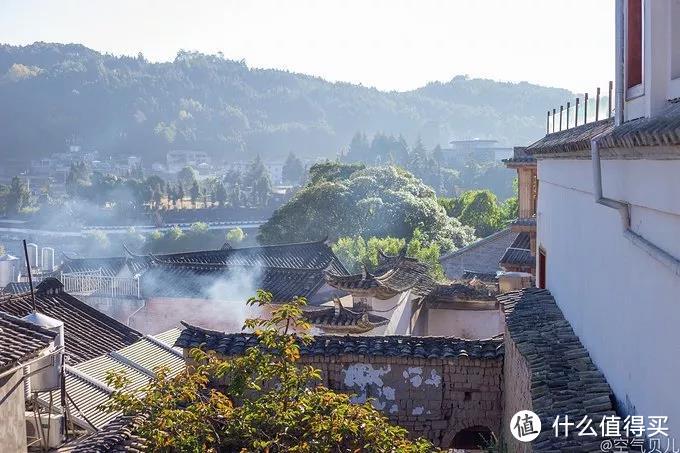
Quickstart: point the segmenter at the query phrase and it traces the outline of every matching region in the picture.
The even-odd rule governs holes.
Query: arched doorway
[[[488,451],[489,447],[495,444],[496,439],[492,431],[488,428],[484,426],[472,426],[461,430],[455,435],[450,443],[449,447],[455,450],[474,451]]]

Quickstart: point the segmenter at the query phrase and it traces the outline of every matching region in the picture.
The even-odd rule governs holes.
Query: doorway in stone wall
[[[489,428],[482,426],[472,426],[459,431],[454,437],[449,446],[449,448],[457,452],[481,452],[488,451],[491,446],[495,444],[495,437]]]

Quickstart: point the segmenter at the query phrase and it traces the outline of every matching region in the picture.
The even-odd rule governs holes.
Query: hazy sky
[[[134,55],[141,51],[151,61],[172,60],[179,48],[210,53],[222,51],[227,58],[244,59],[252,67],[278,68],[316,75],[335,81],[347,81],[385,89],[408,90],[434,80],[448,80],[459,74],[510,81],[528,81],[544,85],[568,88],[579,92],[603,85],[613,77],[614,0],[214,0],[0,0],[0,43],[27,44],[35,41],[76,42],[101,51]]]

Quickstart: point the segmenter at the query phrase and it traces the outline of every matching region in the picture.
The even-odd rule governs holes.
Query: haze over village
[[[363,1],[143,2],[8,0],[0,9],[0,452],[233,452],[680,452],[680,398],[676,389],[680,341],[674,334],[680,313],[680,0]]]

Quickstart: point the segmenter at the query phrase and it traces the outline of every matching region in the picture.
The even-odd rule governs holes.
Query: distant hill
[[[87,147],[110,153],[141,154],[147,161],[162,158],[169,149],[198,149],[207,151],[218,159],[242,158],[259,153],[264,157],[282,158],[291,150],[302,156],[335,156],[340,148],[346,146],[356,131],[402,134],[411,142],[420,135],[426,145],[444,144],[451,138],[495,138],[508,145],[528,143],[542,136],[546,110],[572,96],[567,90],[543,87],[526,83],[505,83],[459,76],[446,83],[437,82],[409,92],[387,92],[348,83],[332,83],[316,77],[283,71],[248,68],[246,63],[193,52],[180,52],[173,62],[151,63],[142,57],[118,57],[100,53],[77,44],[36,43],[28,46],[0,45],[0,159],[19,156],[36,157],[62,150],[67,142],[74,139]]]

